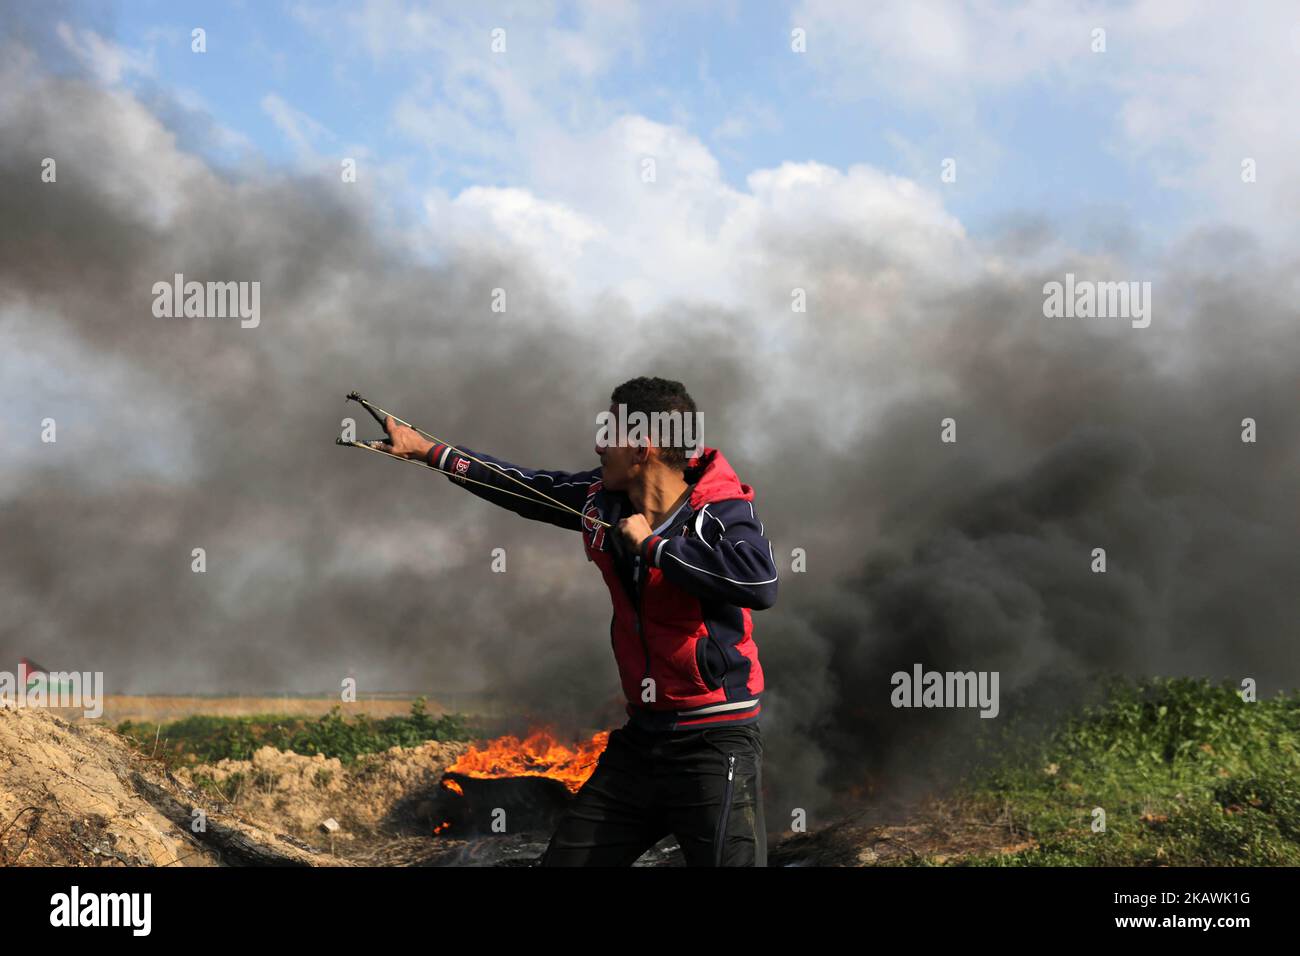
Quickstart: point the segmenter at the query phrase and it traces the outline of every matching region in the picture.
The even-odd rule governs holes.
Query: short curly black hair
[[[688,415],[694,419],[698,412],[695,402],[681,382],[655,377],[642,376],[627,381],[617,386],[611,394],[611,405],[625,405],[628,413],[641,412],[648,416],[657,412],[680,413],[684,422]],[[683,472],[694,462],[688,460],[689,448],[676,443],[666,444],[659,448],[661,462]],[[684,434],[695,435],[698,442],[698,429]]]

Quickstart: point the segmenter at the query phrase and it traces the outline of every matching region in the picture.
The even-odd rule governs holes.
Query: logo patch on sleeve
[[[585,510],[583,518],[583,528],[587,534],[591,550],[596,551],[605,551],[606,535],[604,526],[596,523],[601,519],[601,512],[595,505],[589,504]]]

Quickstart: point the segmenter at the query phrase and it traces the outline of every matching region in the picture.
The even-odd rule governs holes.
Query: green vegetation
[[[247,782],[245,775],[239,771],[231,774],[222,781],[217,781],[207,773],[195,773],[193,778],[196,786],[202,791],[207,791],[220,797],[229,803],[238,803]]]
[[[1300,694],[1283,695],[1253,703],[1245,703],[1234,686],[1181,678],[1130,682],[1115,680],[1104,686],[1098,700],[1046,730],[1000,721],[982,723],[980,738],[967,741],[967,753],[981,758],[983,768],[968,772],[952,799],[967,816],[1007,825],[1007,846],[1033,840],[1033,847],[1013,853],[950,857],[952,864],[974,866],[1171,866],[1300,865]],[[362,755],[433,740],[469,740],[482,734],[459,715],[430,718],[422,698],[414,703],[409,716],[372,720],[363,715],[346,719],[337,707],[319,719],[265,715],[237,718],[194,717],[164,725],[124,722],[117,727],[146,753],[155,752],[171,763],[211,763],[223,758],[248,759],[264,744],[306,755],[320,753],[352,765]],[[268,788],[273,781],[235,774],[215,788],[234,800],[243,789]],[[1105,831],[1092,831],[1096,807],[1105,812]],[[330,784],[329,770],[321,769],[314,782],[323,788]],[[922,855],[906,863],[927,866],[935,861]]]
[[[1047,735],[1003,739],[1001,758],[989,769],[970,774],[963,783],[962,795],[979,812],[1011,821],[1015,833],[1031,837],[1038,846],[1017,853],[966,858],[965,865],[1074,865],[1097,866],[1170,865],[1300,865],[1300,697],[1293,693],[1253,703],[1244,702],[1235,688],[1192,679],[1153,679],[1134,685],[1118,681],[1109,684],[1103,704],[1088,707]],[[1105,832],[1093,832],[1094,807],[1105,811]]]
[[[131,739],[145,754],[155,754],[172,765],[210,763],[223,759],[249,760],[257,749],[267,745],[305,755],[323,754],[351,764],[361,755],[380,752],[394,746],[413,747],[430,740],[446,741],[471,739],[477,734],[463,715],[429,716],[424,697],[413,702],[410,715],[373,720],[363,714],[346,718],[338,705],[320,719],[265,714],[241,717],[193,716],[166,724],[124,721],[117,726],[117,731]]]

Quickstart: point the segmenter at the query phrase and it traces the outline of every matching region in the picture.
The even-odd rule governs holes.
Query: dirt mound
[[[413,748],[394,747],[383,753],[363,756],[350,766],[322,755],[304,756],[267,746],[256,751],[250,761],[226,760],[176,771],[184,785],[204,792],[219,805],[227,805],[241,816],[321,848],[344,854],[360,851],[360,844],[387,837],[429,835],[440,821],[433,819],[438,783],[443,773],[469,746],[466,742],[429,742]],[[322,831],[321,824],[331,818],[340,825],[333,834]]]
[[[228,863],[287,865],[331,865],[338,862],[292,839],[225,813],[172,777],[160,763],[136,753],[121,735],[87,721],[69,721],[46,710],[0,706],[0,865],[217,865]]]

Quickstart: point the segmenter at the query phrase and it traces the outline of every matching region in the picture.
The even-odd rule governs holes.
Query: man
[[[766,840],[761,801],[761,740],[758,724],[763,675],[751,630],[751,611],[772,607],[778,590],[774,554],[752,505],[754,495],[715,448],[684,448],[659,436],[618,444],[598,438],[599,468],[574,473],[523,468],[471,449],[432,443],[390,418],[385,425],[391,454],[423,460],[479,496],[523,516],[581,532],[587,557],[600,568],[613,602],[610,636],[627,702],[628,723],[613,732],[595,770],[563,817],[542,860],[546,866],[629,865],[666,835],[675,835],[689,865],[766,866]],[[641,377],[616,387],[609,414],[618,422],[674,413],[696,420],[696,404],[680,382]]]

